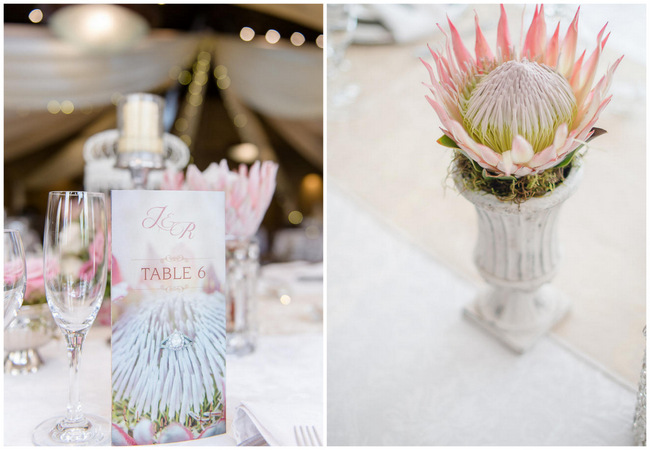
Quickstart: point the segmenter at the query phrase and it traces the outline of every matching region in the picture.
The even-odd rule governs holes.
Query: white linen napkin
[[[294,427],[299,425],[308,426],[315,426],[322,443],[323,430],[320,423],[322,415],[320,411],[303,403],[275,403],[253,402],[242,402],[236,410],[232,425],[233,434],[238,445],[246,441],[250,445],[254,443],[258,444],[256,437],[261,436],[268,445],[273,446],[279,445],[284,446],[293,446],[297,445],[294,431]]]

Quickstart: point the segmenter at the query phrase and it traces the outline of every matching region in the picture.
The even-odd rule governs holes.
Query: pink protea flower
[[[502,5],[498,26],[496,51],[492,52],[479,26],[478,16],[475,17],[476,29],[475,58],[465,47],[455,26],[448,20],[451,36],[452,53],[447,35],[445,50],[435,51],[429,48],[435,62],[436,70],[428,63],[422,60],[430,75],[432,98],[426,97],[444,126],[443,132],[463,154],[482,167],[485,176],[509,176],[520,177],[538,173],[560,164],[591,137],[600,114],[610,101],[612,96],[606,97],[613,74],[621,60],[621,55],[592,89],[598,63],[609,34],[603,38],[606,24],[598,34],[596,47],[586,60],[584,51],[576,61],[576,50],[579,8],[561,43],[559,37],[559,22],[551,38],[547,38],[543,6],[537,7],[521,49],[518,53],[511,42],[505,10]]]
[[[275,162],[267,161],[261,163],[257,160],[249,169],[246,165],[241,164],[238,171],[230,171],[226,160],[222,160],[219,164],[211,163],[203,173],[194,165],[189,165],[186,172],[185,183],[182,183],[182,173],[177,173],[170,169],[164,176],[161,189],[179,190],[177,189],[224,191],[226,204],[226,234],[233,237],[245,238],[253,236],[259,227],[272,199],[275,189],[278,166]]]

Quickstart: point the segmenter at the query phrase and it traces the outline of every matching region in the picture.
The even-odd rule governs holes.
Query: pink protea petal
[[[429,73],[432,85],[434,85],[438,83],[438,81],[436,80],[432,66],[428,63],[422,58],[419,58]]]
[[[525,166],[521,166],[512,174],[516,177],[521,177],[526,176],[530,174],[535,170],[533,169]]]
[[[219,421],[204,430],[198,437],[199,438],[209,437],[227,433],[226,432],[226,423],[224,419],[220,419]]]
[[[598,119],[600,114],[610,102],[612,97],[611,95],[603,100],[598,107],[598,108],[591,118],[581,129],[577,129],[578,133],[578,139],[582,140],[585,138],[580,136],[587,134],[595,124]]]
[[[164,428],[161,432],[157,443],[168,443],[192,440],[193,436],[190,430],[178,423],[171,423]]]
[[[533,60],[543,60],[546,41],[546,28],[543,10],[543,4],[539,9],[536,6],[535,12],[522,49],[521,56]]]
[[[432,99],[428,96],[425,97],[429,103],[434,109],[443,126],[448,129],[451,127],[451,119],[448,114],[445,110],[439,103]]]
[[[558,127],[556,131],[553,143],[553,147],[557,150],[561,149],[565,144],[568,137],[568,126],[565,122]]]
[[[575,62],[569,81],[573,91],[576,93],[580,90],[580,73],[582,65],[586,51],[583,51],[579,59]]]
[[[545,64],[553,68],[557,66],[557,62],[559,49],[559,30],[560,26],[559,21],[553,35],[550,39],[546,49],[546,55]]]
[[[581,70],[581,74],[580,89],[576,96],[577,104],[579,105],[583,102],[591,88],[602,49],[601,43],[603,34],[607,25],[605,25],[598,34],[596,49],[592,53],[587,61],[583,70]]]
[[[510,176],[516,168],[512,161],[511,151],[506,151],[501,154],[501,160],[497,166],[497,169],[502,172],[506,176]]]
[[[447,64],[442,57],[435,52],[428,46],[430,52],[435,62],[438,75],[440,79],[443,84],[449,87],[455,86],[450,77],[449,69]],[[435,77],[432,77],[432,83],[435,84],[436,82]]]
[[[579,6],[573,20],[571,23],[563,40],[560,52],[557,68],[559,72],[568,78],[571,72],[575,57],[578,29],[578,21],[580,8]]]
[[[446,55],[447,55],[445,59],[448,65],[450,75],[453,77],[459,73],[459,69],[458,66],[455,62],[455,60],[452,55],[451,49],[449,43],[449,38],[447,34],[443,28],[442,28],[438,22],[436,25],[445,37],[445,45]]]
[[[607,70],[606,77],[607,82],[603,90],[603,95],[607,95],[606,94],[609,90],[613,76],[613,75],[620,63],[624,57],[624,55],[621,56],[621,57],[617,59],[613,65]]]
[[[500,159],[500,155],[496,152],[490,148],[484,145],[477,143],[476,146],[481,157],[485,162],[485,163],[491,167],[496,167]]]
[[[539,167],[549,163],[556,160],[557,156],[557,152],[552,144],[544,149],[540,152],[536,153],[533,158],[529,161],[528,166],[532,168],[538,169]]]
[[[495,166],[487,161],[495,162],[495,152],[485,146],[482,146],[474,141],[465,130],[460,123],[451,120],[449,129],[455,141],[459,146],[469,157],[479,163],[482,167],[491,169]],[[485,153],[488,160],[484,157],[483,153]],[[497,155],[496,157],[497,161],[499,158]]]
[[[112,445],[117,446],[136,445],[135,440],[128,435],[124,430],[115,424],[112,424],[111,433],[111,437]]]
[[[133,437],[135,441],[138,445],[148,445],[154,443],[154,434],[155,432],[153,423],[150,419],[142,418],[135,426],[133,429]]]
[[[192,190],[202,191],[208,189],[207,183],[205,181],[201,172],[195,164],[191,164],[187,167],[186,176],[186,181],[189,189]]]
[[[484,168],[494,169],[500,159],[499,155],[487,146],[479,144],[472,139],[459,122],[452,119],[441,105],[434,100],[427,96],[427,100],[437,113],[438,117],[446,130],[443,129],[450,139],[454,140],[461,149],[465,151],[466,155]]]
[[[448,17],[448,22],[452,39],[452,43],[454,51],[459,67],[462,71],[467,71],[469,67],[473,67],[473,59],[471,55],[467,49],[464,45],[460,36],[457,30],[449,18]]]
[[[163,172],[163,179],[161,184],[160,189],[167,190],[181,190],[183,186],[184,180],[184,173],[173,168],[169,168]]]
[[[559,156],[563,155],[566,151],[568,136],[568,128],[567,124],[561,124],[556,131],[553,144],[534,155],[529,164],[529,166],[537,169],[550,163],[557,160]]]
[[[523,137],[517,134],[513,140],[511,154],[511,159],[514,164],[524,164],[529,162],[535,154],[532,145]]]
[[[478,15],[475,12],[475,27],[476,41],[475,45],[476,63],[480,69],[482,68],[484,60],[491,63],[494,59],[491,49],[480,28]]]
[[[501,12],[497,32],[497,47],[502,61],[511,60],[511,54],[512,44],[508,28],[507,15],[504,7],[502,3],[501,8]]]

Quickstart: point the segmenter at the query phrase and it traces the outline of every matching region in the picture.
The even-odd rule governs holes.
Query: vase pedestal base
[[[479,294],[473,303],[465,307],[463,311],[466,318],[486,331],[507,347],[517,353],[524,353],[531,348],[559,322],[566,316],[570,308],[570,300],[562,293],[548,284],[533,293],[521,291],[498,289],[493,289]]]

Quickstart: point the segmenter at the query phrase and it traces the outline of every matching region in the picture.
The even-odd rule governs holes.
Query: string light
[[[304,44],[305,42],[305,36],[298,32],[294,32],[291,36],[290,38],[290,42],[295,46],[300,46]]]
[[[219,65],[215,67],[214,72],[214,77],[218,80],[222,79],[226,77],[227,77],[227,68],[223,65]]]
[[[33,23],[40,23],[43,19],[44,16],[42,10],[38,9],[35,9],[30,12],[28,16],[29,20]]]
[[[316,45],[320,48],[322,49],[324,46],[324,38],[322,34],[318,36],[316,40]]]
[[[184,132],[188,129],[189,123],[187,119],[180,117],[182,118],[178,118],[175,122],[175,129],[180,132]]]
[[[183,85],[187,85],[191,82],[192,76],[189,71],[185,70],[182,70],[178,76],[178,82]]]
[[[239,128],[243,128],[247,124],[248,120],[245,114],[241,113],[238,113],[233,119],[234,125]]]
[[[279,32],[273,29],[269,29],[271,30],[268,30],[265,36],[266,41],[271,44],[273,44],[277,43],[280,39],[280,37],[281,37]]]
[[[188,90],[191,94],[200,94],[202,90],[202,85],[196,82],[196,80],[195,80],[190,83]]]
[[[52,114],[56,114],[60,112],[61,108],[59,102],[55,100],[51,100],[47,105],[47,110]]]
[[[242,40],[247,42],[252,40],[255,36],[255,32],[252,28],[248,27],[243,27],[240,32],[240,37]]]
[[[211,53],[212,45],[207,39],[202,44],[194,62],[192,65],[192,71],[186,70],[178,70],[177,80],[181,85],[188,86],[185,98],[185,103],[181,109],[181,113],[174,123],[174,130],[178,133],[183,133],[178,137],[190,148],[192,144],[192,140],[191,136],[196,128],[196,117],[199,110],[199,106],[204,102],[205,85],[208,79],[208,70],[210,70]],[[170,75],[175,72],[170,71]]]
[[[302,223],[303,219],[303,214],[299,211],[294,210],[289,213],[288,218],[289,222],[294,225],[298,225]]]
[[[61,112],[65,114],[71,114],[74,110],[74,105],[70,100],[66,100],[62,102],[61,103]]]
[[[220,89],[224,90],[226,89],[230,86],[231,82],[230,78],[226,76],[225,78],[219,79],[217,81],[217,85]]]
[[[257,146],[252,143],[247,142],[238,144],[230,148],[229,153],[230,156],[233,160],[245,163],[253,163],[259,156],[259,150]]]

